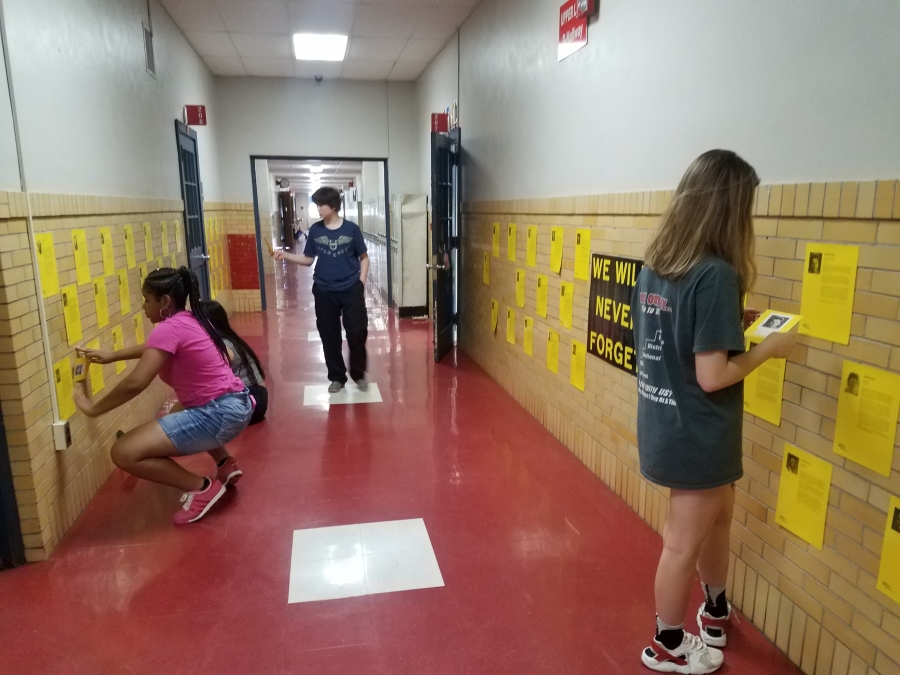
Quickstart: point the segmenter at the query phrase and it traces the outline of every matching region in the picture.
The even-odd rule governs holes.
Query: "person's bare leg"
[[[209,451],[209,453],[215,461],[217,466],[224,460],[230,456],[225,447],[223,446],[219,446]]]
[[[156,419],[133,429],[116,440],[111,451],[111,457],[115,465],[130,474],[143,479],[177,488],[185,492],[201,490],[204,484],[204,478],[187,471],[171,458],[180,455]]]
[[[701,581],[711,587],[726,587],[729,562],[730,540],[730,533],[733,516],[734,498],[734,488],[732,484],[726,492],[717,518],[709,535],[702,543],[697,566]]]

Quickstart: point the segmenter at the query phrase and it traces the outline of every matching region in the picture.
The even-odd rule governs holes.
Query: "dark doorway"
[[[188,262],[190,269],[196,276],[200,284],[201,297],[204,301],[209,299],[209,284],[208,261],[210,257],[206,251],[205,233],[203,225],[203,203],[202,184],[200,178],[197,139],[196,133],[177,119],[175,125],[184,212],[185,242],[187,242]]]
[[[2,416],[0,414],[0,569],[11,568],[25,563],[24,549],[8,451]]]
[[[454,129],[449,135],[436,132],[431,134],[432,150],[432,259],[429,265],[432,275],[433,334],[435,363],[440,361],[455,347],[458,318],[457,292],[459,256],[458,204],[459,200],[458,184],[459,172],[459,129]]]

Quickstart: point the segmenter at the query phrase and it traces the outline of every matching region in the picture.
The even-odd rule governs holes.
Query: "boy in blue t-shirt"
[[[366,343],[367,337],[367,315],[364,285],[368,275],[369,261],[366,246],[359,225],[340,217],[341,195],[335,188],[323,187],[312,194],[311,199],[317,206],[323,220],[312,225],[308,232],[306,245],[303,254],[293,254],[282,251],[274,251],[275,260],[285,260],[309,267],[316,261],[313,289],[317,326],[321,339],[330,382],[329,393],[338,393],[347,383],[347,371],[342,352],[341,318],[345,329],[350,352],[350,376],[364,392],[368,387],[365,375],[367,365]]]

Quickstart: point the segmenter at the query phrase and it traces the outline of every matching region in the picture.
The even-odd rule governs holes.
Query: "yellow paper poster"
[[[101,247],[104,276],[113,276],[115,273],[113,244],[111,228],[107,227],[100,227],[99,232]]]
[[[554,373],[558,373],[559,339],[559,333],[549,328],[548,336],[546,358],[546,365],[549,370]]]
[[[133,316],[133,321],[136,344],[144,344],[145,340],[144,331],[144,326],[143,322],[144,316],[141,311]]]
[[[112,343],[114,352],[124,349],[124,339],[121,324],[118,324],[112,328]],[[121,374],[127,367],[126,361],[115,361],[115,369],[117,374]]]
[[[147,264],[142,262],[138,267],[139,271],[139,281],[141,289],[143,289],[144,282],[146,278],[148,273]]]
[[[524,320],[524,330],[523,345],[525,353],[531,357],[533,354],[533,344],[534,322],[532,318],[526,316]]]
[[[75,406],[73,392],[73,383],[72,368],[70,358],[67,356],[55,363],[53,368],[54,372],[54,380],[59,411],[60,420],[68,420],[75,412]]]
[[[900,409],[900,375],[864,365],[844,360],[843,364],[834,441],[834,452],[885,476],[890,476],[892,466],[896,431]]]
[[[171,259],[171,266],[174,270],[178,268],[176,256],[175,254],[172,254]]]
[[[149,262],[154,258],[153,242],[151,224],[150,222],[144,222],[143,225],[144,240],[145,246],[145,260]]]
[[[176,250],[178,253],[182,252],[183,245],[182,241],[182,237],[180,221],[176,220],[172,222],[175,236]]]
[[[774,358],[766,361],[759,367],[750,373],[744,380],[744,411],[754,415],[776,426],[780,426],[782,409],[783,389],[786,364],[786,360]],[[747,338],[746,342],[748,350],[757,346],[761,340],[757,338]]]
[[[586,345],[573,339],[572,346],[570,364],[570,384],[581,391],[585,392],[585,375]]]
[[[168,234],[168,225],[167,221],[161,221],[161,230],[162,252],[163,256],[167,256],[170,254]]]
[[[544,318],[547,318],[548,293],[549,281],[546,275],[537,274],[536,308],[538,315]]]
[[[160,256],[159,255],[156,259],[156,269],[161,269],[165,266],[164,263],[164,259]]]
[[[563,253],[564,231],[564,227],[551,227],[551,270],[557,274],[561,273]]]
[[[574,291],[574,284],[570,282],[562,282],[560,288],[560,307],[559,311],[560,321],[565,328],[572,328],[573,301]]]
[[[883,541],[880,565],[876,588],[898,603],[900,603],[900,498],[891,496],[888,509],[888,514]]]
[[[89,377],[92,396],[102,391],[105,385],[103,374],[103,365],[92,363],[89,368]],[[86,345],[89,349],[100,350],[100,340],[98,338],[91,341]]]
[[[490,254],[486,252],[484,254],[483,270],[483,274],[482,279],[484,285],[490,285]]]
[[[526,255],[526,264],[531,267],[536,266],[537,247],[538,229],[536,225],[527,225],[527,232]]]
[[[518,307],[523,308],[525,307],[525,291],[526,275],[524,269],[516,269],[516,303]]]
[[[117,271],[117,276],[120,304],[120,310],[123,315],[130,313],[131,308],[129,283],[127,269],[124,268]]]
[[[776,506],[776,522],[804,540],[822,550],[832,473],[831,464],[786,442]]]
[[[495,334],[496,333],[499,317],[499,305],[498,301],[492,299],[491,304],[491,332]]]
[[[128,269],[134,269],[136,265],[136,261],[134,241],[133,226],[129,224],[123,226],[125,242],[125,247],[127,266]]]
[[[589,281],[591,273],[591,230],[588,228],[578,228],[576,232],[575,270],[574,275],[576,279]]]
[[[35,246],[37,254],[40,280],[43,298],[51,297],[59,293],[59,285],[56,260],[52,233],[40,233],[34,235],[35,239]]]
[[[506,325],[506,339],[508,343],[513,345],[515,344],[516,330],[516,314],[515,310],[511,308],[507,308]]]
[[[493,257],[499,257],[500,253],[500,222],[494,222],[492,228],[492,253]]]
[[[73,250],[75,262],[76,274],[76,280],[78,284],[89,284],[91,281],[89,256],[87,240],[85,230],[81,229],[73,229],[72,234]]]
[[[857,246],[807,243],[801,298],[801,312],[800,333],[846,345],[849,343],[859,250]]]
[[[754,342],[759,342],[761,339],[774,332],[780,332],[785,333],[790,331],[801,321],[802,317],[784,312],[769,309],[764,311],[752,325],[745,331],[745,335],[749,338],[759,338]]]
[[[77,284],[72,284],[62,288],[61,291],[64,319],[67,336],[67,341],[69,346],[74,346],[79,343],[83,337],[77,288]]]
[[[507,227],[507,232],[508,236],[507,241],[507,259],[511,262],[516,262],[517,244],[516,236],[517,232],[517,225],[514,223],[509,223]]]
[[[104,328],[109,322],[109,316],[105,277],[98,277],[93,280],[94,297],[96,309],[98,328]]]

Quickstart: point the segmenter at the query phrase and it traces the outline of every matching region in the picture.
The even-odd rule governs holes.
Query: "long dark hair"
[[[177,310],[185,310],[189,300],[191,313],[207,333],[225,361],[229,362],[227,347],[218,333],[201,309],[201,302],[199,294],[199,284],[195,275],[186,267],[182,266],[178,269],[163,267],[149,273],[144,280],[143,289],[154,296],[158,300],[166,294],[171,298]]]
[[[258,357],[249,345],[231,328],[226,311],[222,305],[215,301],[203,301],[201,305],[202,310],[214,328],[222,338],[229,340],[234,346],[235,350],[245,364],[254,363],[259,372],[261,377],[265,379],[265,373],[262,365]],[[254,384],[258,384],[252,368],[248,368],[250,379]]]

